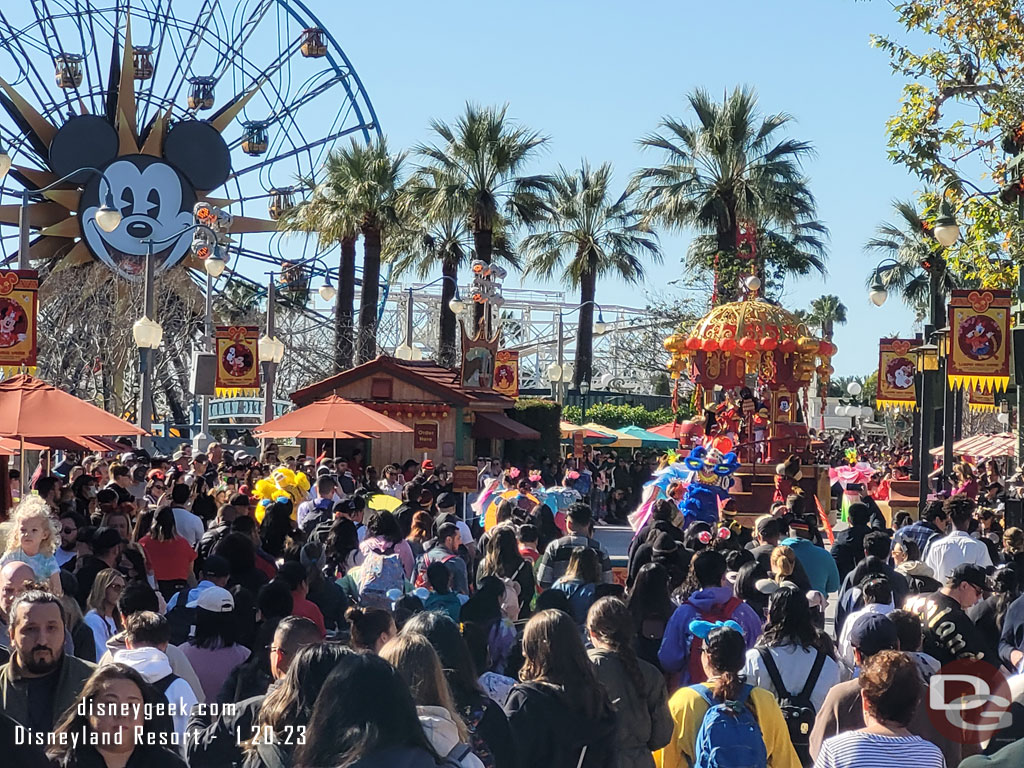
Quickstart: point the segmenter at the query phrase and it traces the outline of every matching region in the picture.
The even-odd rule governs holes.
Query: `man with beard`
[[[0,668],[0,709],[20,724],[34,731],[49,732],[68,707],[72,706],[94,669],[94,665],[65,654],[65,614],[59,598],[47,592],[32,589],[16,598],[10,612],[10,632],[13,652],[10,661]]]

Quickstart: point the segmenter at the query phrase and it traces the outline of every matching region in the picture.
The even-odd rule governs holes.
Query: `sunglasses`
[[[62,533],[66,534],[70,534],[75,533],[78,531],[78,527],[62,527]]]

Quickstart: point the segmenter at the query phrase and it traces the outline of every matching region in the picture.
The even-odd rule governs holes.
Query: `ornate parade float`
[[[731,492],[731,508],[741,517],[763,514],[769,510],[774,492],[775,465],[791,455],[799,456],[803,464],[801,484],[807,494],[817,495],[828,510],[828,469],[813,464],[809,426],[804,419],[810,397],[824,398],[833,369],[830,363],[837,349],[832,342],[813,337],[804,323],[793,313],[750,292],[743,300],[715,306],[685,334],[673,334],[663,343],[672,356],[668,368],[675,383],[674,403],[678,404],[679,383],[686,377],[695,384],[694,403],[698,417],[678,425],[683,450],[717,438],[730,438],[739,464],[735,472],[736,483]]]

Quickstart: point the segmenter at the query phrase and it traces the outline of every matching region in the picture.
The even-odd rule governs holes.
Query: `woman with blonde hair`
[[[796,556],[794,550],[788,546],[782,545],[778,545],[772,551],[770,557],[770,565],[773,577],[776,582],[781,584],[784,581],[790,580],[795,569],[796,565]]]
[[[50,509],[43,498],[37,495],[27,497],[18,504],[9,520],[6,546],[0,567],[14,561],[23,562],[31,567],[37,581],[48,584],[50,591],[58,596],[63,594],[59,569],[54,554],[60,542],[60,531],[50,515]]]
[[[468,743],[470,736],[465,723],[458,713],[437,653],[426,638],[415,632],[392,639],[381,649],[380,656],[391,664],[408,685],[417,709],[419,720],[427,737],[439,755],[448,757],[465,768],[482,768],[483,764],[473,753]]]
[[[98,662],[107,649],[106,642],[120,630],[120,619],[117,613],[117,603],[125,586],[125,577],[117,570],[108,568],[98,572],[86,602],[88,610],[83,620],[92,630],[95,642],[95,658],[89,660]]]

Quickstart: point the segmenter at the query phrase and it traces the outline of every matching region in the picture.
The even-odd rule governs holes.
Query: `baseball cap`
[[[197,600],[193,603],[188,603],[186,607],[196,607],[214,613],[230,613],[234,608],[234,602],[233,597],[229,591],[223,588],[215,586],[211,586],[199,593]]]
[[[964,563],[954,568],[948,580],[953,585],[963,583],[967,583],[975,587],[984,592],[988,592],[992,591],[985,568],[976,564],[968,563]]]
[[[887,616],[880,614],[866,614],[858,620],[850,634],[850,640],[852,647],[860,651],[864,658],[870,657],[882,650],[896,650],[898,646],[898,637],[896,627]]]
[[[203,561],[202,572],[208,575],[218,577],[226,576],[230,574],[230,565],[227,559],[221,556],[215,555],[210,555]]]
[[[434,470],[435,468],[433,461],[429,459],[427,459],[422,462],[421,467],[422,471],[430,472]]]
[[[133,463],[137,461],[137,458],[133,452],[125,452],[120,455],[119,458],[120,463],[125,464]]]
[[[437,499],[436,505],[439,509],[444,508],[454,508],[456,505],[456,498],[455,494],[448,492],[440,494]]]
[[[434,499],[433,493],[427,489],[422,489],[418,495],[417,499],[417,503],[423,505],[428,505],[432,503]]]
[[[104,526],[96,529],[91,542],[93,548],[103,551],[109,550],[113,547],[123,542],[121,535],[115,528]]]
[[[799,517],[795,517],[789,521],[789,527],[791,530],[810,531],[810,525],[806,519]]]
[[[778,528],[775,518],[769,515],[764,515],[757,518],[755,522],[755,529],[758,535],[764,536],[774,531],[777,532]]]

